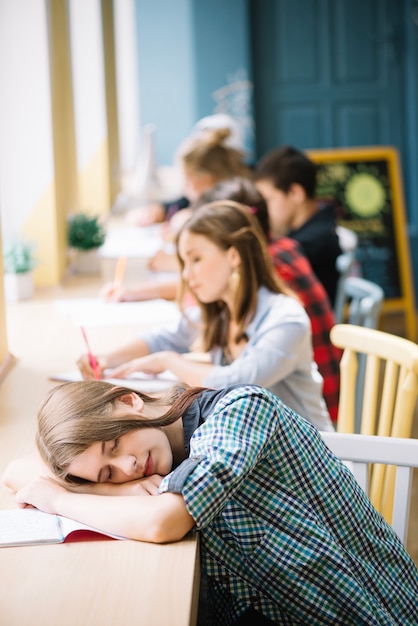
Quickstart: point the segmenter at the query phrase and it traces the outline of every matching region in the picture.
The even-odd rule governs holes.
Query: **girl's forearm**
[[[188,513],[182,496],[178,494],[166,493],[156,496],[145,496],[141,497],[121,496],[109,497],[105,496],[73,493],[67,491],[59,494],[55,506],[56,512],[109,533],[120,535],[132,539],[156,543],[163,543],[177,541],[183,538],[194,525],[193,519]]]
[[[148,355],[150,351],[146,343],[141,339],[137,339],[119,349],[109,353],[99,356],[99,360],[100,366],[104,369],[113,368],[130,361],[136,358]]]
[[[159,485],[163,477],[156,475],[123,483],[88,483],[68,486],[67,489],[75,493],[80,493],[107,496],[138,496],[157,495]]]
[[[212,363],[208,362],[197,361],[191,358],[188,358],[183,355],[172,352],[162,352],[161,355],[162,362],[164,365],[165,369],[169,370],[180,380],[187,383],[192,386],[202,386],[206,377],[210,374],[214,366]]]

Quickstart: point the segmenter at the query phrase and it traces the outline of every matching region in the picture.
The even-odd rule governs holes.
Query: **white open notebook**
[[[0,547],[60,543],[71,541],[79,541],[103,539],[126,539],[123,537],[110,534],[68,518],[50,514],[34,509],[22,509],[0,510]]]

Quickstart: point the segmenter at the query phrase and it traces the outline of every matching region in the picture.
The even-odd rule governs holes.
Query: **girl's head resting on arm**
[[[237,340],[244,336],[246,328],[254,316],[257,305],[259,288],[263,286],[272,292],[293,295],[278,278],[273,266],[264,235],[257,220],[245,206],[232,201],[220,201],[210,203],[199,208],[184,225],[177,236],[177,252],[181,270],[182,286],[181,302],[185,291],[191,290],[197,299],[202,310],[203,330],[203,349],[208,350],[216,346],[225,346],[225,329],[230,318],[238,325]]]
[[[83,381],[59,385],[51,390],[38,411],[38,429],[36,441],[41,457],[57,478],[65,482],[74,483],[87,481],[98,482],[99,471],[91,476],[83,471],[72,475],[72,469],[81,467],[77,460],[87,458],[86,451],[97,448],[106,454],[111,452],[109,445],[102,445],[122,438],[132,433],[153,429],[164,431],[164,428],[177,421],[196,396],[201,393],[201,389],[179,385],[158,396],[150,396],[121,386],[117,386],[101,381]],[[108,480],[109,474],[100,475],[103,482],[124,482],[142,477],[146,458],[138,459],[137,476],[120,476],[113,480]],[[159,438],[157,444],[163,448],[164,459],[160,458],[160,466],[152,469],[160,469],[164,466],[167,474],[171,469],[172,454],[163,439]]]

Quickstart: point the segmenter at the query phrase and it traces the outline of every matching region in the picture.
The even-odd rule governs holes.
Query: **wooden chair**
[[[389,464],[393,465],[396,472],[392,510],[390,511],[391,525],[403,543],[406,543],[409,513],[413,468],[418,468],[418,439],[406,439],[389,437],[371,436],[356,434],[335,433],[323,432],[322,436],[328,446],[341,461],[348,461],[349,466],[361,487],[369,495],[369,463]]]
[[[340,364],[341,376],[337,431],[341,433],[353,433],[358,432],[363,435],[376,435],[390,437],[410,437],[418,390],[418,345],[411,341],[385,332],[348,324],[343,324],[332,327],[330,335],[332,343],[344,351]],[[395,475],[392,469],[385,471],[384,465],[375,465],[371,478],[370,495],[374,506],[391,522],[394,480]],[[356,429],[355,413],[357,384],[358,357],[365,354],[365,366],[364,389],[361,399],[361,411],[359,423]]]

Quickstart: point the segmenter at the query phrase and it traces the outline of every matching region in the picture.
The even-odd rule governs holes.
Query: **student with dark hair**
[[[339,274],[336,265],[337,258],[342,252],[336,230],[335,206],[331,204],[320,203],[315,199],[316,179],[316,166],[304,153],[290,146],[284,146],[265,155],[257,164],[254,174],[255,184],[267,202],[271,228],[274,237],[285,235],[298,241],[311,264],[312,268],[326,290],[332,306],[334,305]]]

